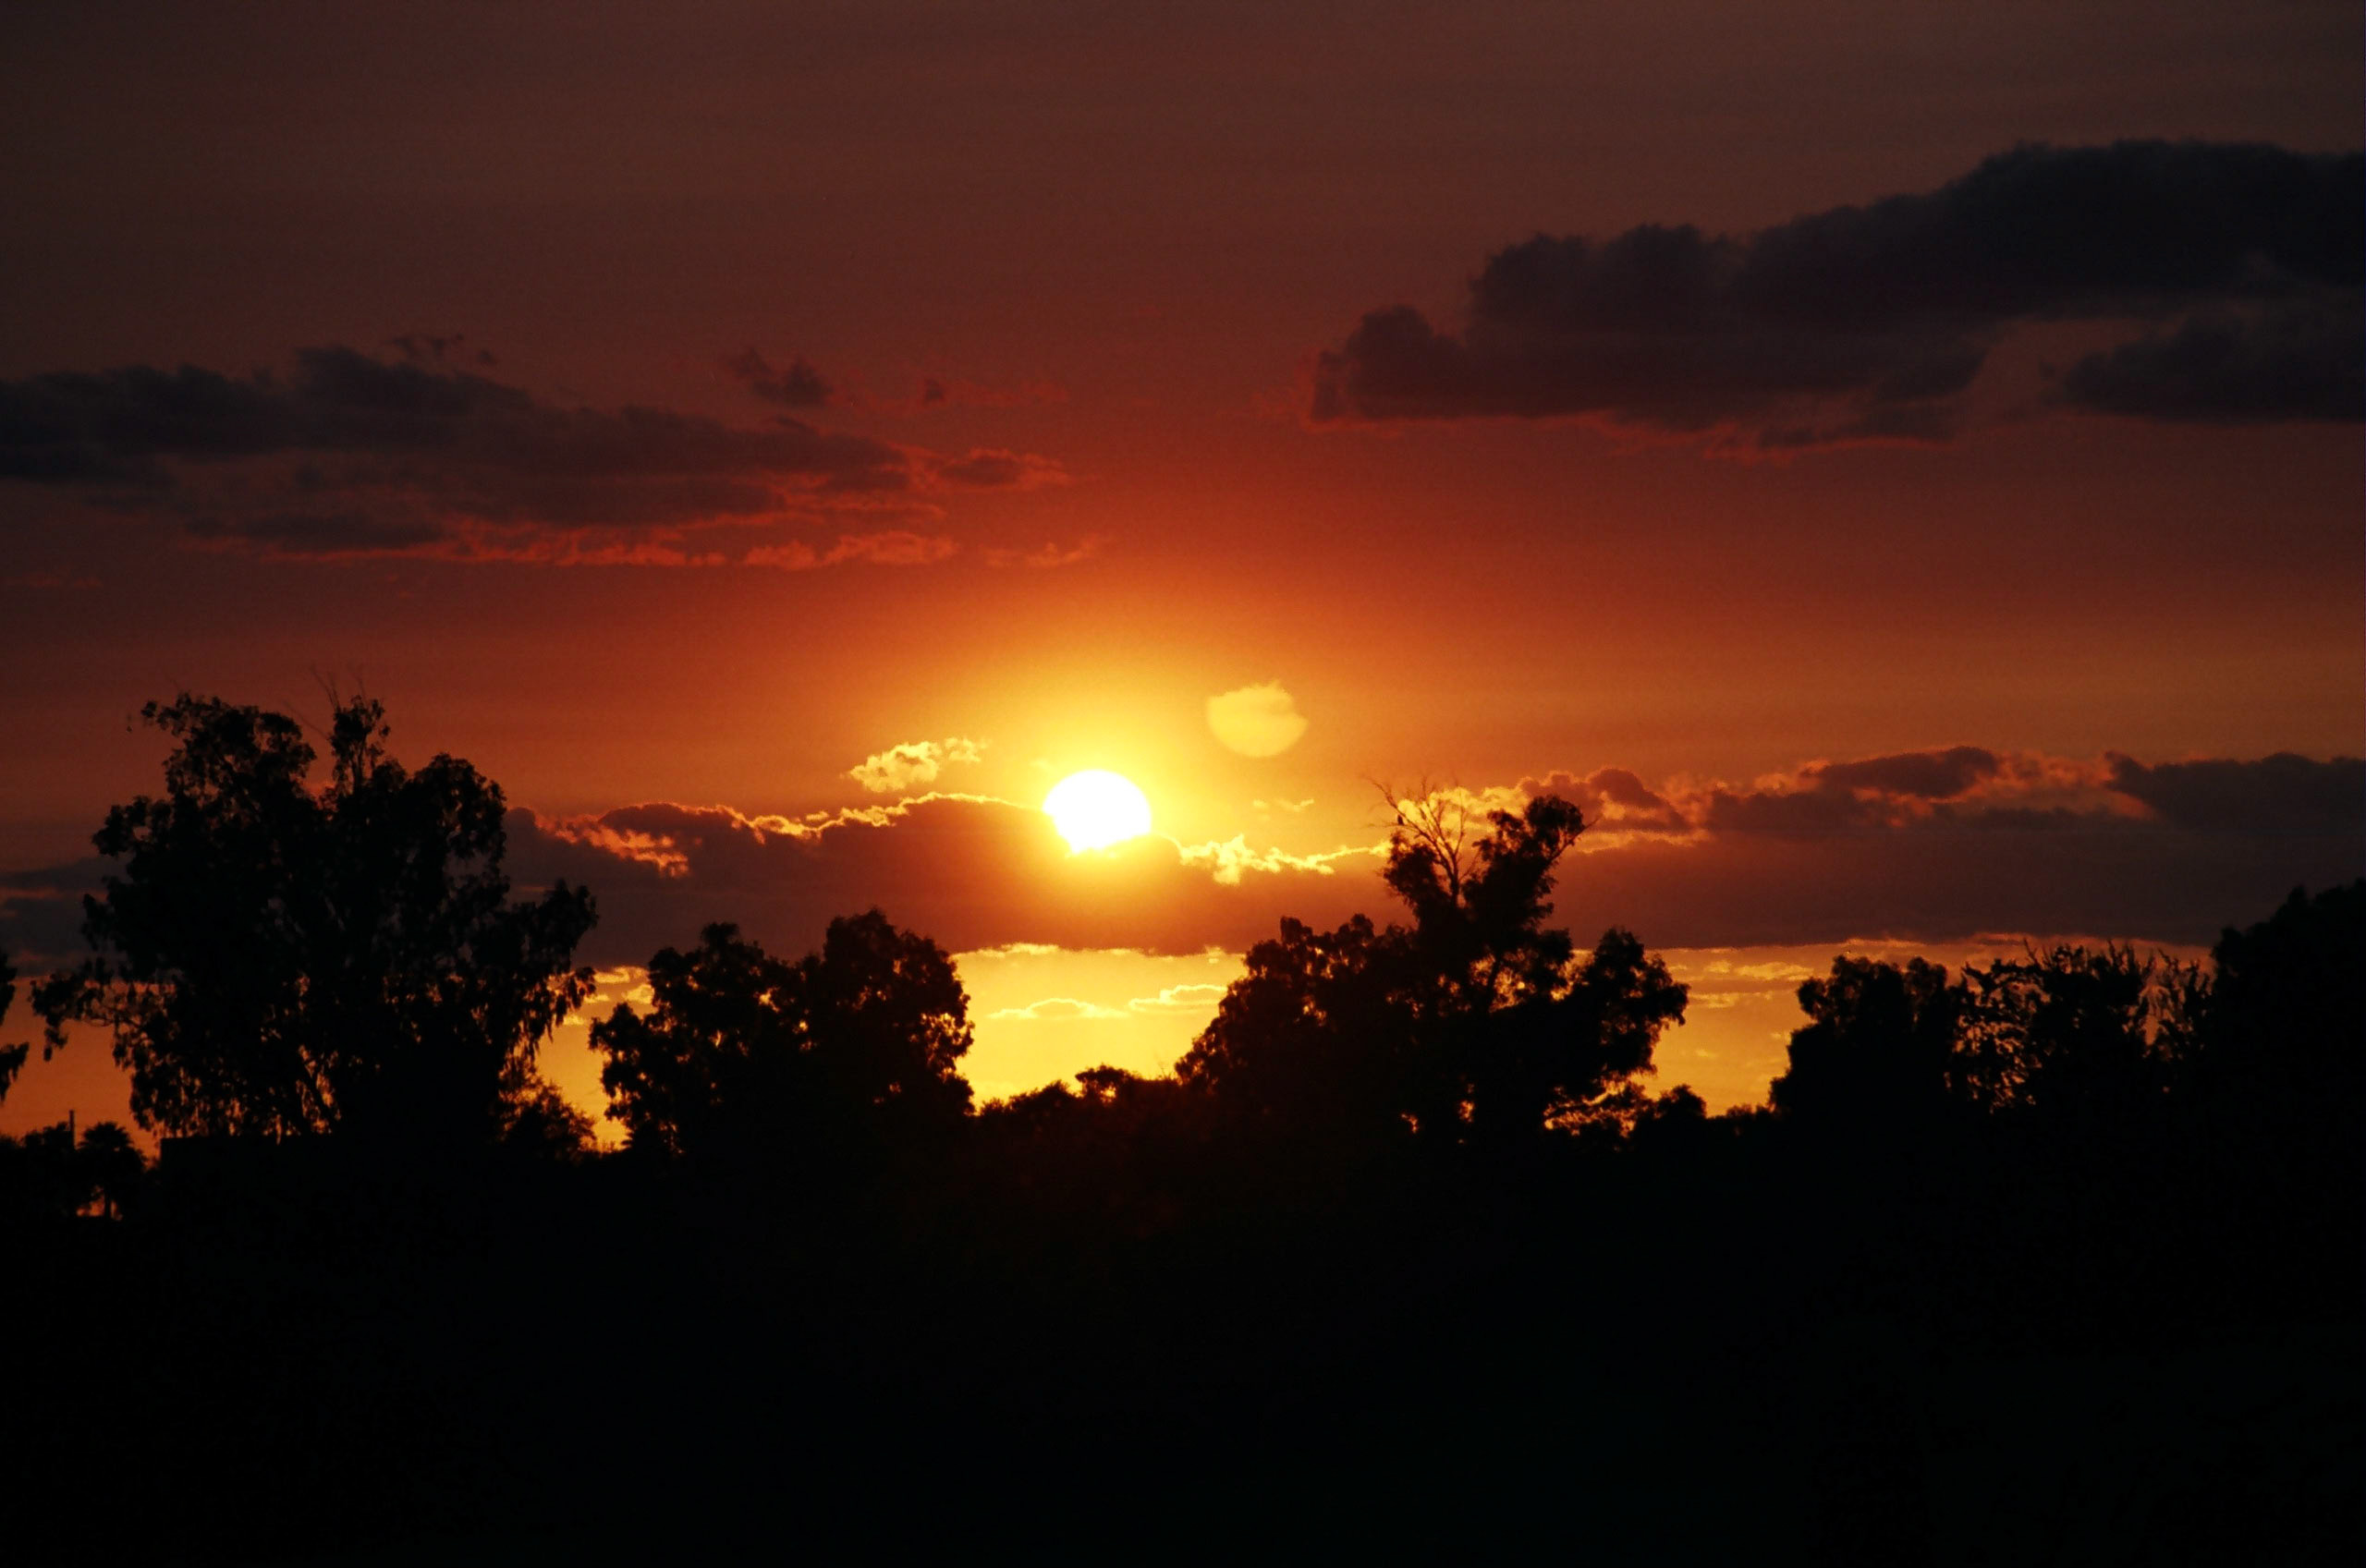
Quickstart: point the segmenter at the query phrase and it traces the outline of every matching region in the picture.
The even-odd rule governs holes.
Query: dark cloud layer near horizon
[[[658,407],[564,407],[445,358],[441,341],[404,340],[400,357],[381,359],[340,345],[299,350],[288,374],[128,365],[93,372],[55,371],[0,383],[0,480],[91,495],[110,510],[168,513],[198,539],[294,555],[433,553],[514,559],[582,559],[588,546],[616,558],[687,559],[682,531],[718,525],[772,526],[855,505],[872,510],[923,491],[1014,487],[1063,477],[1056,462],[1029,455],[983,450],[950,456],[819,428],[783,414],[750,428]],[[792,407],[823,400],[828,390],[801,359],[784,373],[756,362],[759,393]]]
[[[1959,398],[2008,330],[2030,322],[2089,321],[2138,322],[2132,340],[2087,354],[2053,380],[2048,397],[2063,406],[2162,419],[2242,422],[2365,417],[2366,154],[2306,154],[2262,145],[2127,141],[2091,149],[2027,145],[1995,156],[1938,190],[1815,213],[1743,237],[1711,236],[1691,225],[1643,225],[1603,240],[1542,234],[1494,254],[1470,285],[1466,323],[1446,331],[1409,306],[1375,310],[1316,365],[1311,416],[1316,422],[1578,417],[1687,435],[1731,428],[1762,449],[1877,438],[1944,439],[1959,426]]]
[[[2366,760],[2291,756],[2145,764],[2117,754],[2087,762],[1967,747],[1811,764],[1750,785],[1652,788],[1626,769],[1553,774],[1468,798],[1480,808],[1553,792],[1579,804],[1590,828],[1563,870],[1556,920],[1585,935],[1618,923],[1661,947],[1800,945],[1879,937],[1939,943],[1996,933],[2073,934],[2141,942],[2207,943],[2223,926],[2260,919],[2296,884],[2320,888],[2366,873]],[[1247,948],[1287,915],[1326,927],[1356,912],[1396,918],[1372,856],[1343,850],[1305,857],[1146,836],[1111,854],[1070,857],[1040,810],[974,796],[927,796],[797,820],[657,801],[567,820],[510,811],[510,869],[521,891],[562,878],[594,889],[602,918],[582,956],[601,965],[641,963],[660,946],[689,942],[706,922],[729,919],[776,950],[811,948],[831,918],[873,906],[956,951],[1027,942],[1170,953]],[[40,965],[64,961],[78,945],[79,892],[94,886],[103,863],[91,860],[0,878],[0,946]]]

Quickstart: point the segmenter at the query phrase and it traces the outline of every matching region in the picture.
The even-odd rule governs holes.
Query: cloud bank
[[[2262,918],[2296,884],[2319,888],[2366,874],[2366,760],[2279,756],[2145,763],[2116,753],[2086,760],[1962,747],[1805,764],[1745,784],[1674,779],[1655,788],[1624,768],[1551,773],[1460,796],[1481,809],[1553,792],[1579,803],[1590,826],[1563,869],[1555,920],[1584,935],[1623,924],[1655,946],[1689,948],[1828,944],[1866,938],[1946,944],[2018,931],[2206,945],[2225,924]],[[575,819],[509,813],[510,869],[521,890],[563,878],[594,889],[602,917],[583,957],[604,966],[641,963],[661,945],[689,943],[707,921],[731,920],[778,951],[811,948],[832,917],[874,906],[956,951],[1127,948],[1155,954],[1245,950],[1287,915],[1329,926],[1356,912],[1396,916],[1369,846],[1305,853],[1252,847],[1245,837],[1189,846],[1151,834],[1109,852],[1072,857],[1039,809],[983,796],[938,794],[799,818],[748,815],[726,807],[648,803]],[[0,876],[0,945],[36,965],[61,962],[78,949],[79,892],[96,885],[100,863]]]
[[[652,406],[607,410],[560,406],[445,358],[443,344],[410,341],[391,359],[336,346],[299,351],[291,371],[231,375],[196,367],[125,366],[91,373],[58,371],[0,383],[0,480],[92,501],[104,511],[165,514],[200,542],[280,556],[402,555],[579,564],[823,565],[852,561],[910,565],[944,558],[952,543],[903,530],[839,535],[834,545],[779,539],[780,532],[847,513],[934,515],[933,495],[955,490],[1029,488],[1066,478],[1052,459],[994,449],[946,455],[823,430],[785,414],[750,428]],[[744,368],[760,392],[782,406],[802,407],[828,390],[801,360],[781,373],[757,360]]]
[[[1494,254],[1470,285],[1466,322],[1445,330],[1408,306],[1374,310],[1316,363],[1310,415],[1317,422],[1566,416],[1772,450],[1865,439],[1943,440],[1961,422],[1960,396],[2010,329],[2033,322],[2128,322],[2131,339],[2083,357],[2054,379],[2049,395],[2061,406],[2159,419],[2230,422],[2366,418],[2361,286],[2366,286],[2366,156],[2302,154],[2263,145],[2124,142],[2092,149],[2023,145],[1934,191],[1819,212],[1746,237],[1711,236],[1691,225],[1644,225],[1606,239],[1541,235]]]
[[[1592,825],[1561,883],[1560,916],[1579,930],[1623,923],[1656,943],[1688,948],[1835,942],[1861,937],[1951,943],[1994,933],[2077,934],[2157,942],[2208,943],[2224,925],[2263,918],[2294,885],[2322,887],[2366,874],[2366,760],[2291,756],[2143,764],[2115,753],[2091,760],[1966,747],[1807,765],[1744,785],[1679,781],[1654,792],[1622,769],[1525,779],[1500,793],[1510,800],[1549,791],[1578,801]]]
[[[1482,808],[1555,792],[1579,803],[1590,824],[1562,879],[1556,918],[1583,932],[1626,924],[1657,946],[1704,947],[1838,942],[1857,937],[1955,942],[1994,932],[2031,931],[2206,944],[2225,923],[2262,918],[2294,884],[2323,886],[2366,873],[2366,760],[2281,756],[2144,763],[2116,753],[2089,760],[1962,747],[1814,762],[1743,784],[1677,779],[1655,788],[1624,768],[1547,774],[1465,796]],[[1069,857],[1041,812],[1002,800],[936,795],[799,820],[748,818],[724,808],[648,804],[568,822],[514,813],[511,831],[522,882],[563,874],[602,891],[602,952],[637,962],[663,942],[688,941],[702,919],[730,918],[791,944],[811,942],[830,916],[873,906],[960,950],[1032,943],[1173,953],[1244,949],[1287,915],[1327,925],[1355,911],[1395,913],[1368,847],[1305,853],[1253,846],[1245,836],[1189,846],[1150,835],[1108,855]]]

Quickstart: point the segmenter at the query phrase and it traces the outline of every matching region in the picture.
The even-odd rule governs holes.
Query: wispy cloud
[[[1006,1021],[1069,1021],[1118,1018],[1126,1016],[1125,1012],[1070,998],[1055,997],[1034,1002],[1023,1007],[999,1009],[987,1015],[994,1019]]]

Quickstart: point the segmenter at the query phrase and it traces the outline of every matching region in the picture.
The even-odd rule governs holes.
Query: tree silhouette
[[[2215,977],[2203,1011],[2207,1088],[2214,1093],[2255,1100],[2355,1127],[2366,1097],[2366,879],[2309,895],[2298,889],[2268,919],[2242,930],[2226,929],[2212,952]]]
[[[2358,1152],[2366,1145],[2366,880],[2308,895],[2298,889],[2268,919],[2241,930],[2226,929],[2212,951],[2215,978],[2201,1009],[2200,1050],[2184,1086],[2222,1160],[2219,1176],[2230,1186],[2251,1194],[2255,1214],[2275,1213],[2277,1223],[2355,1236],[2359,1228]],[[2354,1258],[2346,1276],[2354,1288]]]
[[[109,1026],[140,1124],[171,1134],[295,1135],[345,1128],[399,1137],[482,1139],[497,1133],[506,1102],[537,1092],[532,1059],[539,1041],[589,991],[590,971],[570,966],[571,954],[594,919],[590,893],[560,884],[532,903],[510,903],[501,790],[465,762],[442,755],[412,772],[388,755],[382,706],[365,698],[335,701],[329,732],[330,777],[316,790],[307,781],[317,757],[292,718],[186,694],[142,715],[174,740],[163,795],[113,808],[93,844],[123,865],[85,905],[84,932],[94,955],[35,991],[54,1045],[73,1018]]]
[[[1925,1124],[1944,1113],[1949,1101],[1949,1075],[1965,992],[1950,982],[1945,969],[1917,957],[1901,966],[1868,958],[1835,956],[1829,976],[1805,981],[1798,991],[1800,1006],[1812,1021],[1790,1036],[1788,1070],[1771,1083],[1771,1103],[1787,1120],[1864,1135]]]
[[[2190,1046],[2207,981],[2198,967],[2159,956],[2140,958],[2129,948],[2108,944],[2099,951],[2067,944],[1965,969],[1959,1036],[1947,1074],[1956,1096],[1992,1111],[2024,1111],[2052,1117],[2125,1119],[2162,1101]]]
[[[646,1015],[625,1004],[592,1028],[592,1046],[608,1057],[602,1073],[612,1117],[625,1124],[632,1147],[677,1154],[723,1154],[745,1157],[853,1136],[895,1142],[924,1137],[961,1119],[971,1093],[957,1069],[971,1040],[966,998],[949,958],[932,940],[898,930],[874,910],[831,922],[821,951],[795,963],[772,956],[728,924],[710,925],[689,953],[665,948],[648,965],[653,1001]]]
[[[1213,1018],[1177,1066],[1179,1078],[1209,1095],[1238,1121],[1328,1143],[1360,1143],[1405,1133],[1427,1100],[1416,1080],[1422,1034],[1416,990],[1421,978],[1409,933],[1397,927],[1377,931],[1369,918],[1359,915],[1334,931],[1321,932],[1286,918],[1277,937],[1251,946],[1243,975],[1229,987]]]
[[[1251,949],[1247,970],[1178,1068],[1181,1077],[1256,1120],[1337,1136],[1353,1127],[1367,1140],[1410,1130],[1432,1141],[1513,1144],[1601,1119],[1631,1119],[1659,1033],[1682,1015],[1687,992],[1631,934],[1613,929],[1581,959],[1567,931],[1547,927],[1557,863],[1584,828],[1579,808],[1548,795],[1518,810],[1482,810],[1449,791],[1396,802],[1384,879],[1414,915],[1414,925],[1377,930],[1361,916],[1328,934],[1286,919],[1278,938]]]
[[[830,922],[821,952],[799,961],[798,978],[807,1054],[831,1099],[840,1104],[868,1107],[874,1117],[914,1130],[942,1126],[968,1112],[972,1094],[957,1065],[974,1039],[967,1015],[968,999],[948,955],[929,937],[898,930],[877,909]]]
[[[78,1181],[82,1205],[96,1201],[105,1217],[117,1217],[130,1199],[146,1170],[146,1161],[128,1132],[114,1121],[100,1121],[82,1130],[75,1153]]]
[[[27,1061],[30,1048],[27,1042],[11,1046],[0,1046],[0,1100],[4,1100],[16,1077]],[[0,950],[0,1023],[4,1023],[17,995],[17,973],[4,950]]]
[[[12,1209],[21,1216],[54,1220],[77,1214],[96,1204],[104,1217],[115,1218],[132,1198],[147,1169],[144,1157],[123,1126],[104,1120],[82,1130],[78,1140],[70,1122],[61,1122],[28,1132],[20,1140],[0,1139],[0,1215]]]
[[[795,1059],[799,1050],[787,993],[794,982],[792,966],[739,939],[737,926],[716,923],[704,929],[699,945],[686,953],[668,947],[652,956],[647,970],[652,999],[646,1016],[626,1003],[592,1027],[591,1044],[606,1057],[601,1079],[610,1100],[606,1115],[623,1124],[631,1148],[676,1155],[733,1138],[738,1124],[760,1124],[764,1108],[776,1107],[794,1091]]]
[[[562,1163],[576,1161],[588,1156],[595,1148],[595,1130],[590,1118],[567,1100],[558,1088],[537,1076],[526,1087],[505,1096],[499,1118],[499,1140],[505,1148]]]
[[[1660,1033],[1682,1017],[1689,993],[1630,932],[1614,928],[1601,938],[1592,953],[1566,967],[1554,984],[1489,1016],[1470,1088],[1471,1124],[1477,1135],[1514,1140],[1531,1136],[1539,1124],[1576,1130],[1616,1123],[1623,1131],[1649,1102],[1638,1078],[1653,1069],[1653,1051]]]

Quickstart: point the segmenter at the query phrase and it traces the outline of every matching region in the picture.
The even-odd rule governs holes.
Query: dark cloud
[[[2076,935],[2140,942],[2208,943],[2224,925],[2264,918],[2294,886],[2324,887],[2359,876],[2366,844],[2359,830],[2276,835],[2190,833],[2104,815],[2007,812],[1823,833],[1711,833],[1690,840],[1644,839],[1578,858],[1561,882],[1556,920],[1582,932],[1617,922],[1657,946],[1706,946],[1837,943],[1863,937],[1947,943],[1995,933]]]
[[[2031,320],[2136,320],[2174,324],[2076,364],[2056,389],[2060,401],[2115,412],[2189,419],[2360,418],[2360,287],[2366,283],[2366,157],[2299,154],[2267,146],[2126,141],[2104,148],[2019,147],[1936,191],[1811,214],[1743,238],[1709,236],[1691,226],[1642,226],[1605,240],[1542,235],[1494,255],[1471,285],[1466,325],[1451,333],[1408,307],[1375,310],[1317,364],[1311,416],[1319,420],[1583,416],[1682,433],[1734,427],[1768,448],[1864,438],[1943,439],[1957,424],[1957,401],[2007,329]]]
[[[189,531],[201,539],[262,545],[269,553],[288,555],[332,555],[402,553],[444,542],[452,537],[450,529],[432,517],[374,515],[358,509],[323,513],[290,512],[241,517],[202,515],[189,519]]]
[[[1022,487],[1061,476],[1049,458],[984,451],[954,457],[819,429],[785,416],[750,429],[652,406],[605,410],[557,406],[464,367],[448,340],[404,343],[400,359],[378,359],[344,346],[304,350],[288,375],[128,366],[93,373],[56,372],[0,383],[0,478],[70,492],[114,511],[152,511],[176,517],[199,539],[289,555],[416,553],[486,558],[555,560],[722,558],[689,547],[683,532],[718,526],[810,522],[817,513],[917,489]]]
[[[2149,333],[2135,341],[2083,358],[2061,380],[2062,400],[2107,412],[2165,419],[2235,423],[2309,419],[2350,420],[2366,412],[2366,316],[2354,295],[2346,299],[2274,306],[2251,312],[2220,311],[2192,315],[2171,331]]]
[[[908,404],[881,406],[894,411],[919,413],[951,407],[1008,409],[1066,402],[1067,395],[1064,386],[1045,380],[1006,384],[993,384],[933,374],[921,377],[915,396]]]
[[[1563,916],[1579,926],[1617,920],[1671,946],[1810,943],[1883,936],[1927,942],[1964,941],[1989,931],[2078,934],[2156,942],[2207,942],[2223,924],[2262,917],[2293,885],[2327,886],[2366,871],[2366,760],[2288,756],[2148,765],[2116,755],[2093,762],[1966,747],[1812,764],[1744,790],[1715,784],[1666,796],[1693,832],[1623,841],[1581,857],[1564,883]]]
[[[397,335],[387,342],[407,360],[446,364],[473,363],[482,367],[492,367],[498,363],[496,357],[487,349],[469,349],[465,334],[440,334],[424,333],[410,333]]]
[[[113,868],[112,863],[93,857],[60,866],[0,872],[0,953],[7,954],[21,974],[63,966],[76,960],[85,950],[80,932],[83,894],[100,892],[102,876]]]
[[[614,411],[560,407],[473,372],[416,359],[389,362],[335,346],[301,351],[287,379],[261,371],[242,379],[188,365],[172,371],[133,365],[93,373],[55,372],[0,385],[0,477],[50,482],[161,482],[165,460],[202,463],[282,454],[427,457],[503,474],[614,480],[759,473],[808,480],[903,467],[901,451],[867,438],[831,434],[789,419],[753,431],[660,408],[630,407]]]
[[[786,369],[775,369],[753,347],[725,360],[725,368],[746,383],[758,397],[791,408],[812,408],[826,406],[835,389],[803,356],[797,356]]]
[[[1551,793],[1579,806],[1589,832],[1599,840],[1603,834],[1691,833],[1693,824],[1677,805],[1644,784],[1639,776],[1625,768],[1606,767],[1582,776],[1564,772],[1522,779],[1514,791],[1526,798]]]
[[[1068,475],[1059,464],[1038,456],[998,449],[978,448],[957,458],[947,457],[935,461],[931,471],[937,483],[962,488],[999,489],[1004,488],[1027,488],[1067,482]]]
[[[1995,753],[1982,748],[1959,747],[1944,750],[1886,755],[1848,761],[1810,764],[1800,773],[1821,789],[1850,792],[1864,791],[1938,801],[1960,796],[1995,774],[2000,763]]]
[[[1929,814],[1933,805],[1957,800],[1996,777],[2003,761],[1996,753],[1981,748],[1960,747],[1939,750],[1890,754],[1849,760],[1809,762],[1786,780],[1744,791],[1712,786],[1694,806],[1698,826],[1728,833],[1819,833],[1871,825],[1893,825]]]
[[[2110,758],[2109,788],[2141,803],[2165,821],[2197,832],[2289,834],[2358,833],[2366,819],[2366,759],[2342,758],[2320,761],[2287,752],[2252,761],[2212,760],[2150,765],[2116,754]]]

